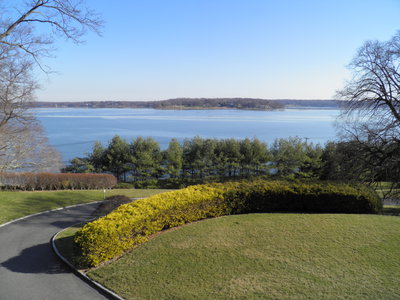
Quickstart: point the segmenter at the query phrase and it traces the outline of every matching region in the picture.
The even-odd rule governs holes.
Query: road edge
[[[43,214],[47,213],[61,210],[66,209],[72,208],[85,205],[99,203],[103,201],[94,201],[92,202],[82,203],[68,206],[62,207],[57,208],[40,212],[29,215],[28,215],[15,219],[12,220],[2,224],[0,224],[0,228],[4,227],[11,224],[25,219]]]
[[[105,287],[96,281],[87,276],[85,273],[79,270],[64,257],[59,251],[55,243],[55,240],[58,235],[59,234],[69,228],[70,227],[68,227],[54,234],[50,241],[53,250],[58,258],[71,269],[73,273],[86,282],[96,289],[105,296],[106,296],[111,299],[116,300],[125,300],[127,299],[123,298],[114,292]]]

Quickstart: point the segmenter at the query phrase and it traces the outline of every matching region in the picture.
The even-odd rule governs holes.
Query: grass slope
[[[6,191],[0,191],[0,224],[4,223],[11,220],[31,214],[47,210],[76,204],[85,203],[101,200],[103,199],[103,190],[94,190],[84,191],[80,190],[72,191],[38,191],[32,192],[20,191],[16,192]],[[153,190],[117,189],[113,190],[107,190],[106,196],[109,196],[118,194],[127,195],[128,197],[135,198],[146,197],[158,193],[163,192],[168,190],[155,189]]]
[[[162,234],[132,251],[117,261],[92,271],[88,275],[127,299],[400,299],[400,218],[396,217],[371,215],[291,214],[252,214],[223,217],[199,222]]]

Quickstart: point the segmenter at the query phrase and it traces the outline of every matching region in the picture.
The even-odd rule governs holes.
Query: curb
[[[69,228],[66,228],[62,230],[53,235],[53,236],[50,241],[52,248],[55,253],[72,271],[75,274],[83,280],[85,281],[105,296],[110,299],[117,300],[125,300],[127,299],[123,298],[99,283],[95,281],[90,278],[83,272],[75,268],[75,266],[70,263],[59,251],[55,244],[55,240],[58,234],[59,234]]]
[[[22,217],[18,218],[2,224],[1,223],[0,228],[16,222],[32,217],[47,213],[61,210],[65,209],[72,208],[84,205],[98,203],[103,202],[101,201],[96,201],[92,202],[84,203],[57,208],[49,210],[36,213]]]

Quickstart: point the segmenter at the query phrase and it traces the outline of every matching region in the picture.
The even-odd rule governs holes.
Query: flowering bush
[[[164,229],[207,218],[232,214],[258,212],[272,212],[276,211],[289,212],[360,213],[378,213],[382,207],[380,200],[375,192],[362,186],[352,186],[345,184],[321,183],[297,183],[278,181],[268,181],[258,180],[253,182],[247,181],[193,186],[179,190],[156,195],[123,205],[104,217],[87,224],[77,233],[74,240],[81,257],[81,263],[91,267],[120,255],[137,245],[147,241],[149,236]]]

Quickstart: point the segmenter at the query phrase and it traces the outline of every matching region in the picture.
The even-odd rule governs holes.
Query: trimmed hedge
[[[18,190],[53,190],[76,189],[93,189],[112,188],[117,184],[117,180],[113,175],[103,174],[86,174],[64,173],[0,173],[0,188],[5,189]]]
[[[379,213],[382,209],[382,204],[379,197],[374,190],[360,184],[352,184],[354,185],[325,182],[301,183],[301,182],[267,181],[257,180],[253,182],[242,181],[244,182],[228,183],[224,184],[227,189],[224,195],[226,201],[229,207],[229,214],[261,212],[298,212],[321,213]]]
[[[104,217],[85,225],[76,235],[74,240],[81,257],[81,264],[88,266],[95,266],[103,262],[120,255],[137,245],[147,241],[149,236],[164,229],[207,218],[233,214],[257,212],[312,212],[335,213],[378,213],[382,208],[380,200],[375,192],[363,186],[352,186],[345,184],[323,183],[297,183],[278,181],[267,181],[260,180],[252,182],[247,181],[193,186],[180,190],[160,194],[123,205]]]

